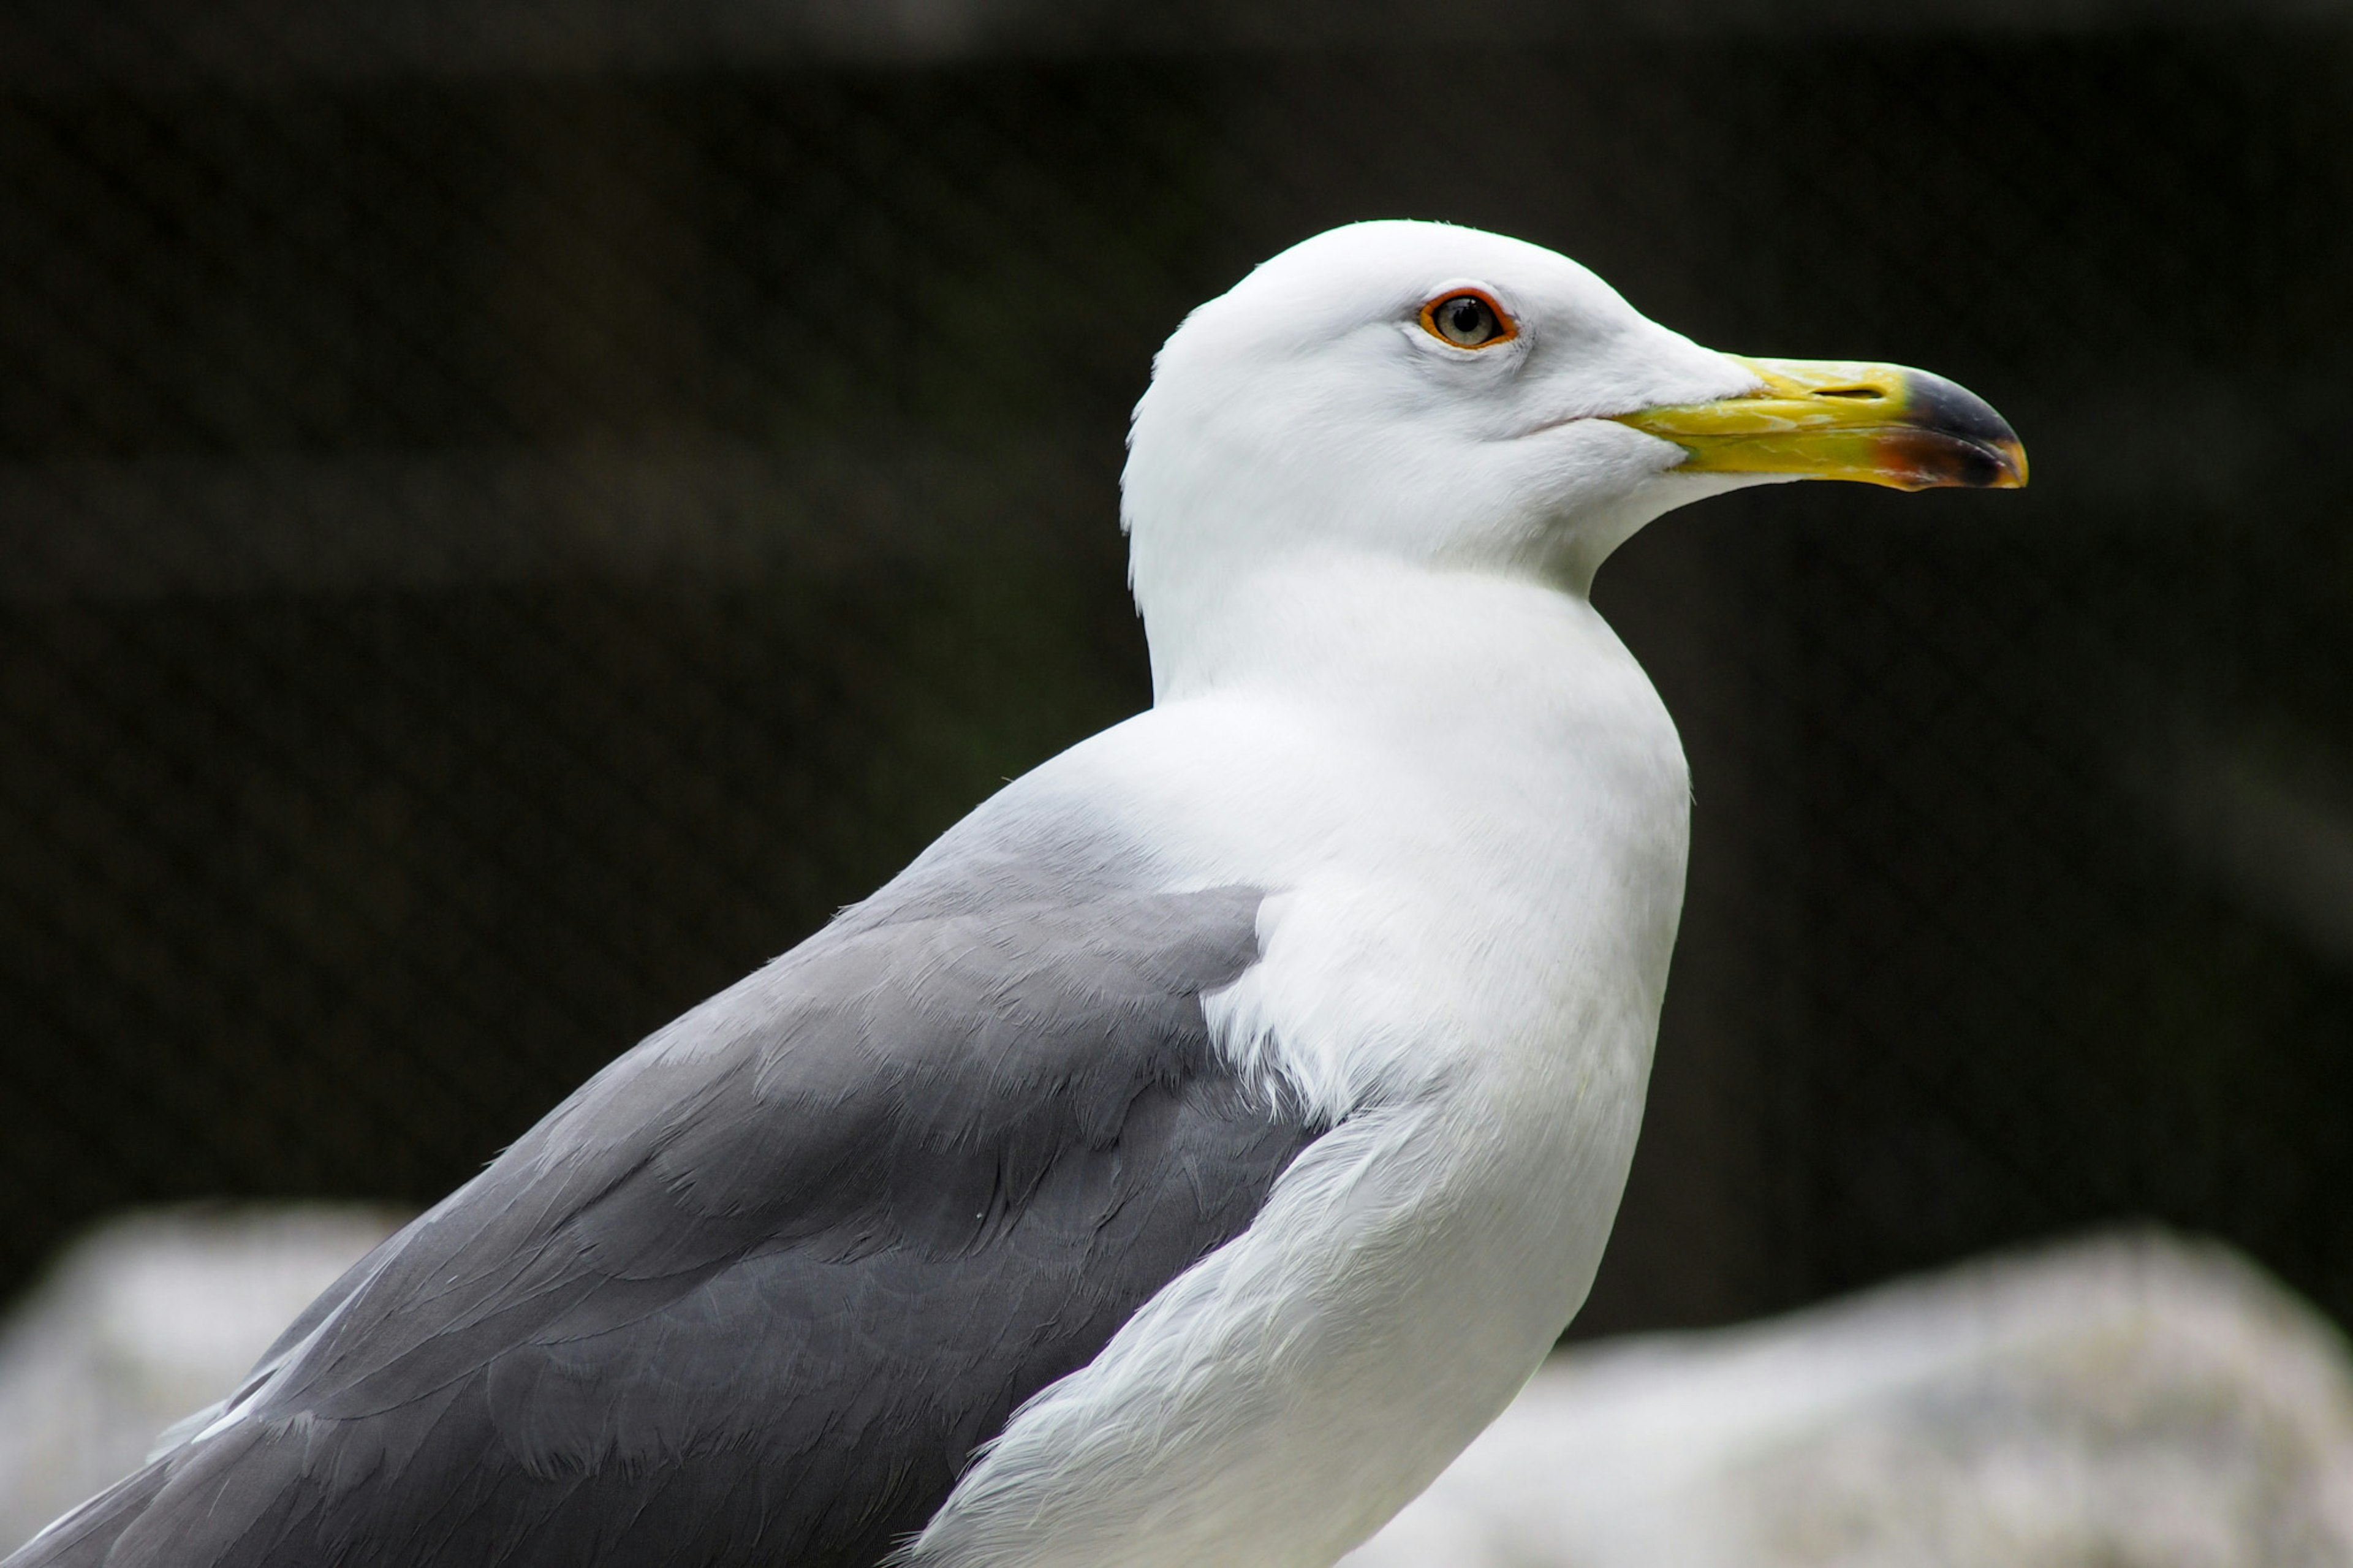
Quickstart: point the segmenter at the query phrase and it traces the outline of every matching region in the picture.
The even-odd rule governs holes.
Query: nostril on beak
[[[1884,395],[1880,389],[1868,386],[1823,387],[1817,390],[1816,396],[1868,400],[1880,400]]]

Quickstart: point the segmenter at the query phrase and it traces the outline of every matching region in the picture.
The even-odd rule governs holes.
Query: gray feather
[[[1128,1316],[1180,1271],[1249,1226],[1278,1175],[1316,1131],[1277,1089],[1240,1080],[1210,1042],[1200,1000],[1254,963],[1257,889],[1160,892],[1116,849],[1028,845],[985,810],[884,890],[793,952],[678,1020],[588,1082],[474,1181],[362,1261],[258,1365],[238,1421],[170,1452],[9,1559],[4,1568],[225,1568],[760,1564],[866,1568],[930,1517],[971,1455],[1026,1397],[1090,1360]]]

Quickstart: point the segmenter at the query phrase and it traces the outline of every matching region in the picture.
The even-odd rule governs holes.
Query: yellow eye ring
[[[1517,337],[1517,325],[1493,297],[1478,289],[1457,289],[1431,300],[1422,307],[1418,319],[1425,331],[1452,347],[1472,351],[1498,346]]]

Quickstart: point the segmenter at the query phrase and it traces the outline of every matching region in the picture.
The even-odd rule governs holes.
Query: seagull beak
[[[1763,384],[1751,394],[1708,403],[1656,407],[1616,417],[1619,422],[1678,446],[1687,454],[1676,471],[1767,475],[1855,480],[1909,490],[1945,486],[2015,489],[2027,483],[2026,454],[2011,427],[1982,399],[1950,381],[1926,372],[1887,364],[1735,358]]]

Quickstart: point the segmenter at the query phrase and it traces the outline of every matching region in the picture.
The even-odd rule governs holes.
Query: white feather
[[[1636,1136],[1684,878],[1689,783],[1675,730],[1644,675],[1585,597],[1593,567],[1643,521],[1718,487],[1672,473],[1673,448],[1594,415],[1745,390],[1748,372],[1644,320],[1581,268],[1534,247],[1438,225],[1364,225],[1308,241],[1194,314],[1164,351],[1137,416],[1124,490],[1135,586],[1153,648],[1156,707],[1051,762],[1008,792],[1022,810],[1111,812],[1176,886],[1262,886],[1261,962],[1209,1003],[1220,1047],[1299,1097],[1335,1127],[1295,1162],[1250,1229],[1162,1290],[1092,1363],[1034,1397],[967,1473],[905,1559],[943,1568],[1329,1563],[1379,1527],[1506,1405],[1584,1299],[1614,1215]],[[1517,318],[1518,340],[1472,355],[1436,342],[1412,319],[1422,300],[1464,283],[1488,289]]]

